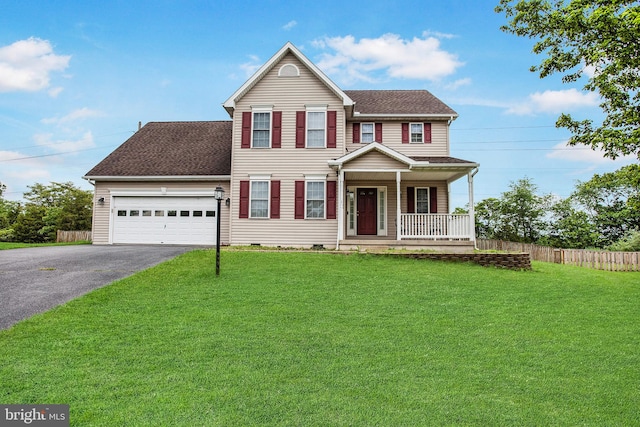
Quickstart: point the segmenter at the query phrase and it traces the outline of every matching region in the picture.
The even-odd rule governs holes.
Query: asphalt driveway
[[[25,248],[0,251],[0,329],[4,329],[23,319],[52,308],[109,283],[173,258],[183,253],[193,250],[194,246],[106,246],[79,245]]]

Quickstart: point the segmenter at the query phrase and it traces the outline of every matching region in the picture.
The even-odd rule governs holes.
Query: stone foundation
[[[402,253],[380,253],[375,255],[396,256],[415,259],[429,259],[456,262],[472,262],[484,266],[490,266],[513,270],[531,270],[531,261],[529,253],[427,253]]]

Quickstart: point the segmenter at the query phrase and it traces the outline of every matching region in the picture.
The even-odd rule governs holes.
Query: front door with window
[[[357,200],[357,231],[358,235],[377,235],[377,188],[360,188],[356,191],[358,195]]]

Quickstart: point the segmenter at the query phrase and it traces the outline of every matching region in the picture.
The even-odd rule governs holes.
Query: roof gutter
[[[177,175],[175,176],[83,176],[82,178],[92,182],[89,180],[98,181],[225,181],[231,179],[231,175]]]

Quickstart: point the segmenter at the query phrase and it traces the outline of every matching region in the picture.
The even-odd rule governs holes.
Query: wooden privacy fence
[[[73,231],[57,230],[57,234],[56,241],[58,243],[63,243],[83,241],[92,241],[92,231]]]
[[[618,252],[591,250],[569,249],[560,249],[532,244],[520,243],[497,240],[491,240],[477,239],[477,245],[478,249],[485,250],[494,250],[516,252],[528,252],[532,260],[558,263],[611,271],[640,271],[640,252]]]

